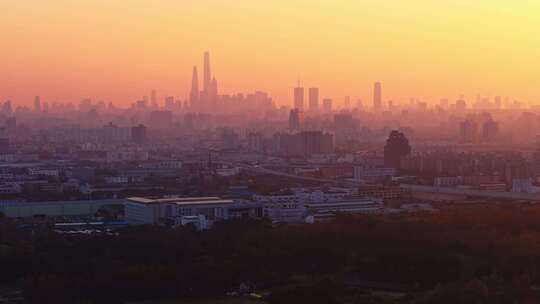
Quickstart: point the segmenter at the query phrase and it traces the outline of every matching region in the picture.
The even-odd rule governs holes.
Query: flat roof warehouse
[[[235,202],[232,200],[221,199],[218,197],[189,197],[169,198],[165,198],[155,199],[139,197],[131,197],[127,199],[131,202],[146,204],[164,204],[187,205],[195,205],[199,204],[203,205],[216,204],[231,204]]]

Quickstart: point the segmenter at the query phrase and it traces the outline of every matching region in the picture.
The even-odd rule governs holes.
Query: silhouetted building
[[[11,114],[13,110],[12,108],[12,104],[11,100],[7,100],[3,103],[1,111],[5,114],[9,115]]]
[[[6,122],[6,131],[8,136],[15,134],[17,127],[17,122],[16,117],[13,116],[8,118]]]
[[[210,57],[209,52],[205,52],[204,55],[204,67],[203,84],[203,88],[204,92],[210,92],[211,90],[211,79],[212,79],[210,63]]]
[[[333,135],[329,133],[325,133],[321,131],[304,131],[296,133],[279,133],[274,136],[276,150],[280,155],[295,156],[301,156],[308,157],[315,154],[333,153],[334,149],[334,144]]]
[[[147,131],[145,126],[141,124],[140,125],[133,127],[132,126],[131,133],[132,141],[137,144],[143,144],[146,142],[147,138]]]
[[[498,123],[491,119],[490,119],[485,122],[484,121],[482,132],[482,137],[484,141],[492,142],[493,141],[498,137],[499,128]]]
[[[295,88],[294,89],[294,106],[296,109],[303,110],[304,108],[304,88],[299,86]]]
[[[151,106],[154,108],[157,108],[158,107],[157,100],[157,94],[156,90],[152,90],[151,92],[150,99]]]
[[[40,96],[35,96],[34,101],[34,111],[38,113],[41,112],[41,101]]]
[[[456,112],[462,113],[466,112],[467,108],[466,102],[463,98],[463,95],[462,97],[456,101],[456,103],[455,108]]]
[[[249,132],[247,135],[247,147],[249,151],[256,152],[263,152],[264,150],[264,139],[262,134],[258,132]]]
[[[332,112],[333,103],[332,99],[328,98],[324,98],[326,99],[323,99],[323,111],[328,113],[331,112]]]
[[[0,128],[0,152],[5,152],[9,150],[10,146],[10,142],[8,137],[4,128]]]
[[[477,142],[479,130],[478,129],[478,125],[475,121],[468,119],[460,124],[460,138],[461,142],[468,143],[473,143]]]
[[[314,154],[328,153],[332,153],[334,149],[333,134],[325,133],[321,131],[304,131],[300,133],[300,138],[302,143],[303,153],[306,157]]]
[[[193,67],[192,76],[192,82],[190,94],[190,104],[192,108],[194,108],[198,107],[199,97],[200,94],[199,91],[198,75],[196,66]]]
[[[317,88],[309,88],[309,110],[313,112],[317,112],[319,109],[319,89]]]
[[[334,115],[334,125],[336,129],[341,131],[345,130],[349,130],[353,128],[354,126],[353,117],[351,113],[347,112],[343,112]]]
[[[150,113],[150,120],[149,120],[152,127],[161,128],[169,128],[172,124],[172,122],[173,116],[171,111],[154,111]]]
[[[394,168],[399,169],[400,167],[401,159],[408,156],[411,151],[411,147],[408,140],[405,135],[401,132],[395,130],[390,133],[388,140],[387,138],[386,144],[384,148],[384,162],[385,166]]]
[[[350,100],[350,96],[345,96],[344,101],[344,108],[348,110],[351,108]]]
[[[381,84],[380,82],[376,82],[374,85],[373,98],[373,107],[375,111],[380,111],[382,108],[382,91]]]
[[[297,108],[290,111],[289,120],[289,129],[292,130],[299,130],[303,127],[304,121],[304,114],[301,110]]]

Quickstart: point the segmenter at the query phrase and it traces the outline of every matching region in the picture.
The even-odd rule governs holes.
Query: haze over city
[[[211,0],[197,1],[159,0],[150,5],[140,0],[113,1],[95,0],[65,1],[61,0],[33,1],[4,0],[0,6],[0,34],[3,38],[0,81],[0,100],[10,99],[18,104],[31,105],[34,95],[56,102],[76,102],[85,97],[126,106],[151,89],[186,100],[189,95],[192,65],[200,62],[200,53],[209,50],[212,55],[214,73],[219,76],[220,93],[230,94],[260,90],[268,92],[278,105],[290,105],[292,99],[291,90],[300,78],[303,87],[320,87],[321,96],[334,99],[338,105],[347,96],[366,100],[370,98],[372,82],[380,81],[385,84],[385,99],[404,104],[412,97],[434,104],[441,98],[456,99],[462,94],[470,100],[478,94],[485,96],[510,96],[524,103],[539,104],[540,98],[537,89],[540,77],[539,42],[536,32],[540,22],[535,14],[540,8],[537,1],[424,1],[267,1],[263,3],[242,0],[226,1]]]
[[[0,303],[27,304],[321,304],[493,304],[540,303],[540,2],[495,0],[385,0],[0,0]]]

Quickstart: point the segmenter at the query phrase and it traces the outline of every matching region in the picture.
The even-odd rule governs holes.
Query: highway
[[[294,174],[286,173],[280,171],[267,169],[263,167],[259,166],[254,166],[242,163],[227,162],[221,161],[217,162],[228,166],[238,167],[244,170],[257,173],[277,176],[306,181],[326,183],[337,184],[352,186],[358,186],[358,184],[353,182],[336,180],[319,178],[309,177],[302,176]]]
[[[402,184],[401,187],[411,190],[412,192],[440,194],[457,195],[464,195],[472,197],[496,198],[501,199],[517,200],[540,201],[540,193],[526,193],[508,192],[488,191],[465,189],[446,187],[425,186],[421,185],[416,185]]]

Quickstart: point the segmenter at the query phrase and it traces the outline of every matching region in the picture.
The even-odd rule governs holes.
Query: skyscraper
[[[41,112],[41,103],[40,96],[35,96],[34,101],[34,111],[37,112]]]
[[[11,100],[6,100],[2,106],[2,107],[1,111],[5,113],[3,114],[8,114],[8,115],[12,113],[12,104]]]
[[[494,119],[490,119],[485,122],[484,122],[482,130],[482,136],[484,141],[490,142],[494,141],[498,137],[499,127],[498,123],[493,120]]]
[[[212,79],[210,63],[210,57],[209,52],[205,52],[204,55],[204,73],[203,78],[204,76],[203,83],[203,90],[208,93],[211,89],[211,85]]]
[[[348,110],[348,108],[349,110],[351,106],[350,101],[350,96],[345,96],[344,101],[344,108]]]
[[[289,128],[290,130],[294,130],[296,131],[301,129],[304,123],[304,117],[303,112],[299,109],[297,108],[290,111],[289,120]]]
[[[502,100],[501,96],[495,96],[494,101],[496,110],[497,109],[501,109],[502,107]]]
[[[466,120],[460,124],[460,138],[462,142],[467,143],[475,143],[478,139],[478,134],[479,130],[478,124],[474,120],[468,119]]]
[[[218,91],[218,86],[217,81],[215,77],[213,77],[211,83],[210,96],[213,98],[217,97]]]
[[[147,135],[146,128],[144,125],[141,124],[137,126],[131,128],[131,137],[133,142],[137,144],[142,144],[146,142]]]
[[[308,92],[309,94],[309,110],[315,112],[317,112],[319,108],[319,89],[317,88],[309,88]]]
[[[157,109],[159,107],[157,103],[157,94],[156,90],[152,90],[150,96],[150,103],[152,108]]]
[[[467,111],[467,106],[466,101],[465,101],[463,96],[462,96],[456,101],[455,108],[456,112],[458,112],[463,113]]]
[[[304,88],[299,85],[297,86],[299,87],[294,88],[294,108],[298,109],[303,110],[304,104]]]
[[[192,78],[192,82],[190,96],[190,103],[191,107],[196,107],[198,103],[199,99],[199,89],[198,78],[197,67],[195,66],[193,67]]]
[[[332,99],[328,98],[324,98],[326,99],[323,99],[323,111],[326,112],[332,112],[332,103],[333,103]]]
[[[380,82],[376,82],[374,85],[373,100],[373,106],[375,111],[380,111],[382,108],[382,91],[381,84]]]

